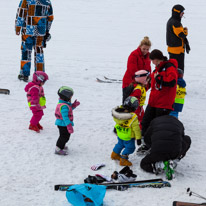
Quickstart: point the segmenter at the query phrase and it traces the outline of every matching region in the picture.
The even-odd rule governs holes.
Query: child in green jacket
[[[120,160],[120,165],[123,166],[131,166],[132,164],[128,159],[129,154],[132,154],[135,150],[135,139],[140,141],[141,137],[141,131],[140,129],[137,115],[133,112],[138,108],[139,104],[137,99],[138,98],[129,96],[130,97],[127,97],[122,106],[114,108],[112,111],[112,115],[114,120],[116,123],[115,127],[117,132],[117,136],[118,142],[115,146],[111,155],[111,159],[116,160]]]

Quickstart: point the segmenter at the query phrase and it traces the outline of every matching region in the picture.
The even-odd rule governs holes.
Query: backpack
[[[68,190],[66,192],[66,197],[69,203],[70,203],[74,206],[103,206],[103,201],[106,191],[106,186],[100,185],[90,184],[87,183],[83,184],[70,186]]]

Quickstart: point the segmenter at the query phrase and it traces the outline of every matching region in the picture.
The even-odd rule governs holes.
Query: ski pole
[[[192,195],[203,199],[206,200],[206,198],[190,190],[190,188],[187,188],[187,193],[189,193],[189,196],[193,196]]]

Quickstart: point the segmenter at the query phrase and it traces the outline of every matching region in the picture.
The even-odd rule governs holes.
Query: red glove
[[[75,108],[80,105],[80,102],[78,101],[76,99],[72,105],[73,108]]]
[[[71,124],[69,124],[68,126],[67,124],[67,129],[70,134],[74,132],[73,128]]]

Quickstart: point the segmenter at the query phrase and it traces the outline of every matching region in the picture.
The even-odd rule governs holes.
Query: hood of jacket
[[[34,84],[36,83],[30,82],[25,86],[25,90],[24,88],[25,92],[28,92],[31,87],[37,84]]]
[[[160,63],[156,69],[157,69],[158,72],[161,68],[164,68],[166,64],[170,63],[173,64],[176,69],[177,69],[178,65],[178,63],[176,59],[169,59],[168,61],[164,61],[160,62]]]
[[[114,120],[117,124],[121,124],[123,123],[126,124],[124,123],[129,121],[128,120],[132,118],[133,115],[132,114],[128,112],[128,113],[121,112],[115,111],[119,108],[121,107],[117,107],[113,109],[112,110],[112,115],[114,119]]]
[[[59,103],[64,103],[70,105],[68,106],[72,106],[72,103],[67,101],[65,101],[59,98]]]
[[[181,17],[180,16],[181,12],[182,12],[186,9],[181,5],[178,4],[176,5],[172,8],[172,18],[173,18],[179,21],[180,23],[181,21]]]

